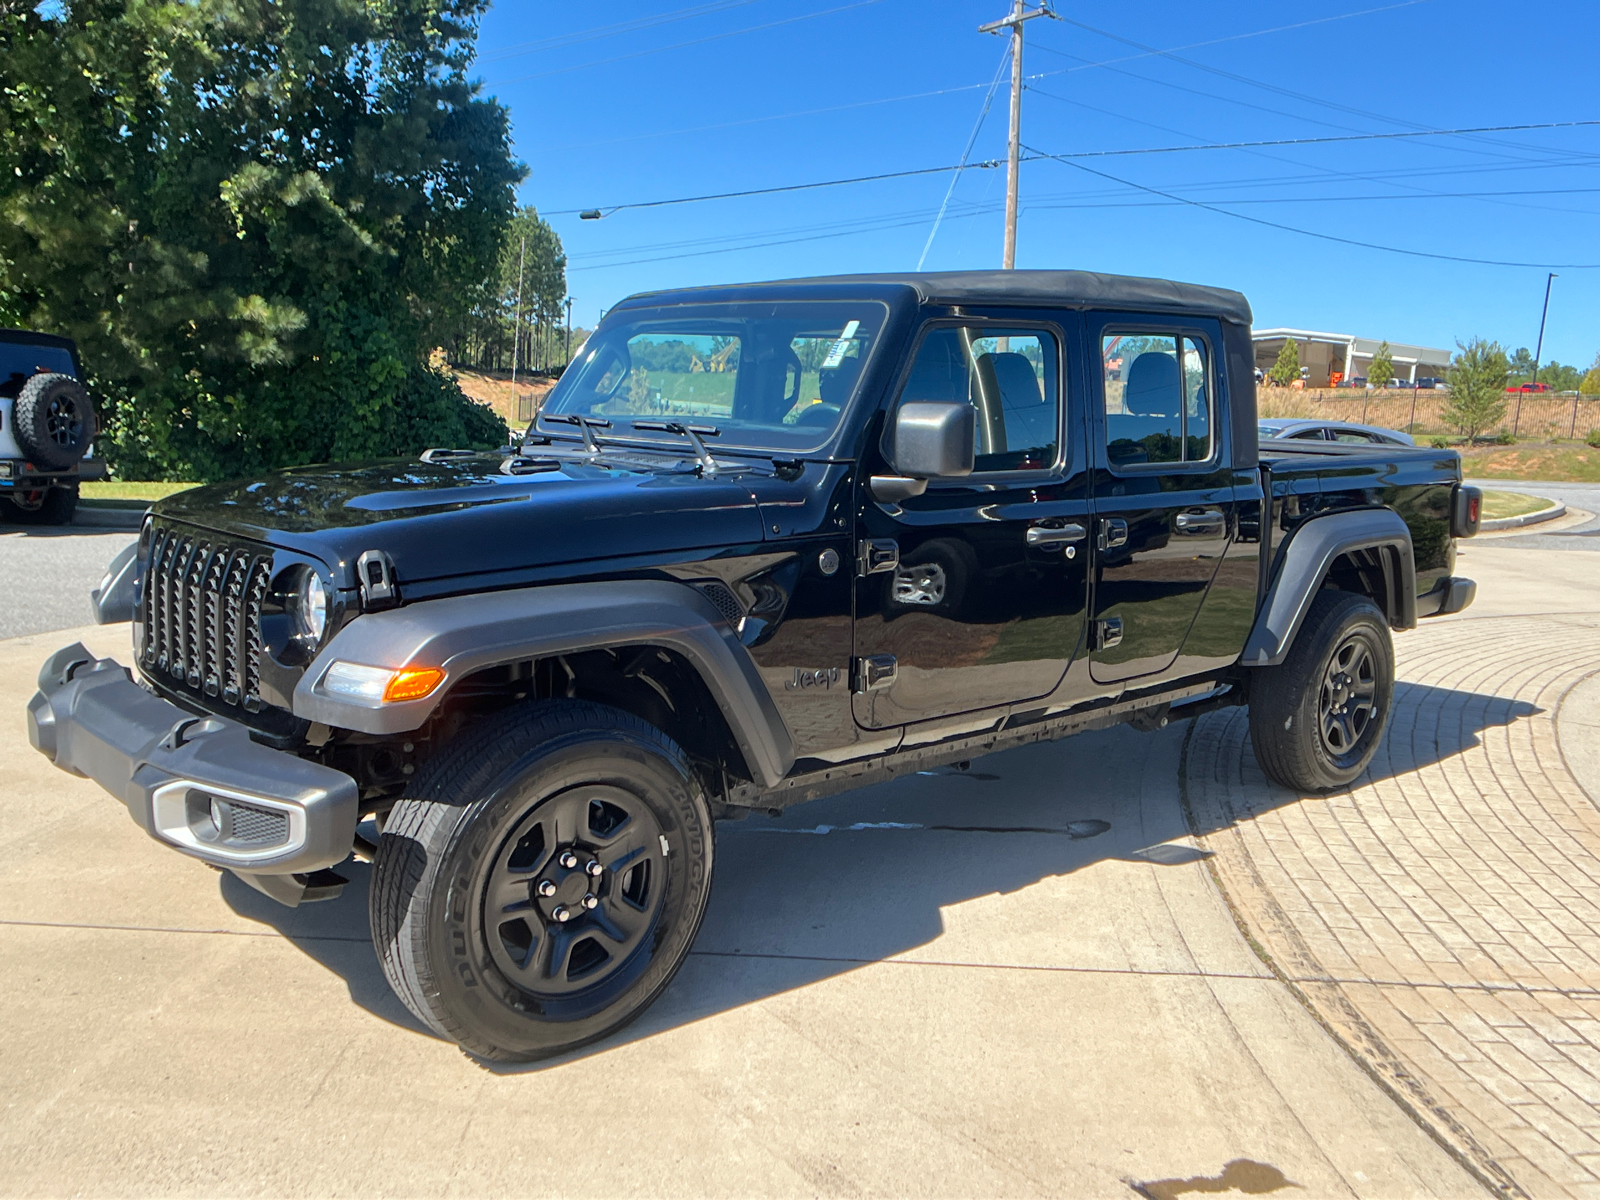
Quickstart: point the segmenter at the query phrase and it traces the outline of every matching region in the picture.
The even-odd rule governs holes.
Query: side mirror
[[[955,402],[910,402],[900,406],[895,415],[893,446],[893,464],[898,474],[890,476],[872,476],[870,484],[874,496],[881,501],[891,503],[924,493],[928,479],[966,476],[975,468],[976,411],[970,404]]]

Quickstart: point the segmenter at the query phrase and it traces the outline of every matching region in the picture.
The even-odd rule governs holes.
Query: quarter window
[[[1008,330],[986,327],[939,327],[928,332],[920,346],[901,398],[903,402],[953,401],[970,403],[977,410],[976,472],[1036,469],[1052,467],[1059,457],[1061,424],[1057,342],[1051,334],[1036,330]]]
[[[1146,333],[1106,334],[1102,340],[1105,416],[1108,459],[1114,467],[1149,463],[1202,462],[1213,457],[1213,421],[1205,343],[1194,337]]]

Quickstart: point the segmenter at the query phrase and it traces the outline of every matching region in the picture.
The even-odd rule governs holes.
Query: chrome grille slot
[[[254,714],[266,707],[259,694],[262,644],[261,612],[272,579],[272,553],[268,547],[245,543],[225,544],[210,536],[157,522],[152,531],[140,616],[144,629],[143,666],[152,676],[209,700],[213,706],[239,708]]]

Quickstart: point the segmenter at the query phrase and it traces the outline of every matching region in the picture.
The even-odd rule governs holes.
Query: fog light
[[[213,829],[219,836],[222,832],[225,804],[213,796],[209,803],[209,820]]]

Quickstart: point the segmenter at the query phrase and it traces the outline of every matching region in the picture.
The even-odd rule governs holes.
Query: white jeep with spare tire
[[[80,480],[106,476],[104,464],[92,457],[92,443],[98,426],[93,405],[81,381],[83,373],[75,344],[69,338],[23,330],[0,329],[0,524],[56,525],[70,523],[78,502]]]

